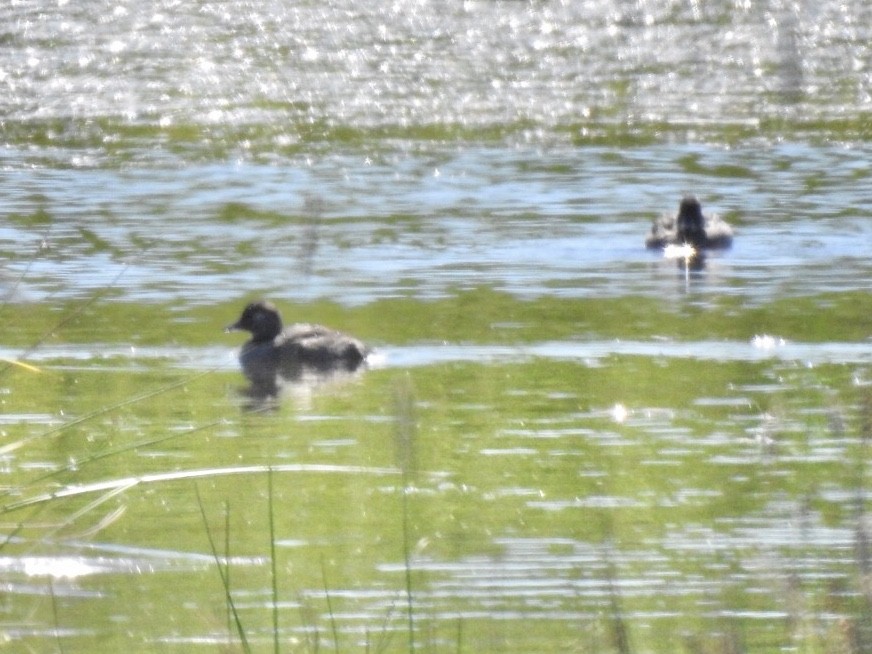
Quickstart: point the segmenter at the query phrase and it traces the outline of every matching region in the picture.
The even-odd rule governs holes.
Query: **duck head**
[[[256,342],[263,341],[271,341],[282,332],[282,321],[278,311],[270,302],[255,302],[247,305],[238,320],[225,328],[225,332],[240,330],[249,331],[252,335],[252,340]]]
[[[700,203],[694,196],[688,195],[683,198],[680,204],[677,220],[677,232],[678,240],[695,246],[699,246],[705,243],[706,236],[705,231],[705,222]]]

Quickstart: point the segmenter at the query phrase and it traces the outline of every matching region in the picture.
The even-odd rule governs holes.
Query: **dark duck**
[[[257,302],[247,305],[238,320],[227,327],[225,331],[243,330],[251,333],[251,338],[241,348],[239,359],[245,375],[252,385],[251,392],[257,395],[274,395],[277,390],[277,379],[298,380],[307,372],[325,375],[333,373],[353,372],[363,364],[369,351],[368,347],[355,338],[320,325],[312,324],[296,324],[283,328],[281,317],[275,306],[268,302]]]
[[[653,224],[645,242],[648,249],[664,248],[669,245],[691,245],[698,254],[709,249],[723,249],[731,246],[733,237],[733,229],[716,214],[704,215],[700,204],[696,197],[687,194],[681,201],[677,215],[670,214],[659,217]]]

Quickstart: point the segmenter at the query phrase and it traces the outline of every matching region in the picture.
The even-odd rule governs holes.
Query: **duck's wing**
[[[705,216],[705,224],[706,246],[710,248],[727,248],[732,244],[733,234],[733,228],[716,214],[710,214]]]
[[[361,363],[369,352],[369,348],[356,338],[323,326],[314,324],[295,324],[286,329],[275,343],[284,353],[284,357],[290,357],[302,364],[320,367],[339,367],[354,368]]]
[[[650,249],[663,247],[676,242],[677,234],[677,224],[676,215],[672,214],[664,214],[654,220],[645,241],[646,247]]]
[[[339,333],[322,325],[303,323],[296,323],[285,328],[278,338],[281,342],[294,341],[304,341],[310,339],[315,339],[321,337],[328,337]]]

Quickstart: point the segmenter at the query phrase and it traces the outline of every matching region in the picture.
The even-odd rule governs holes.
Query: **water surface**
[[[677,3],[421,2],[368,7],[342,3],[88,3],[13,3],[0,9],[0,261],[0,588],[0,635],[23,649],[75,652],[230,650],[343,651],[862,652],[870,648],[866,532],[870,357],[870,289],[869,8],[862,2]],[[275,402],[251,403],[234,355],[244,336],[222,332],[248,300],[264,296],[277,303],[288,320],[318,321],[350,331],[376,347],[368,367],[358,374],[287,386]],[[735,245],[690,274],[642,245],[650,222],[689,192],[736,227]]]

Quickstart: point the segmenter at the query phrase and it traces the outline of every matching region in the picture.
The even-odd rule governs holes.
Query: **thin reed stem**
[[[227,571],[218,554],[212,534],[211,530],[209,526],[198,485],[194,484],[196,497],[202,520],[213,557],[220,576],[225,595],[225,600],[231,611],[233,617],[233,621],[244,652],[250,653],[251,651],[245,632],[230,590],[229,575],[229,562],[227,562]]]
[[[405,585],[407,605],[408,630],[409,644],[409,651],[414,654],[415,650],[415,628],[412,571],[409,514],[408,502],[409,488],[405,482],[402,491],[402,517],[403,539],[403,548],[405,579]]]
[[[229,503],[226,499],[223,504],[224,512],[224,527],[225,531],[224,544],[224,560],[228,562],[231,560],[230,539],[230,512]],[[225,607],[228,644],[230,644],[230,637],[232,633],[232,615],[229,603],[225,603]],[[229,564],[226,569],[227,582],[228,588],[231,584]]]
[[[274,501],[273,469],[271,465],[267,470],[268,494],[268,512],[269,536],[270,546],[272,609],[273,642],[275,654],[279,654],[280,650],[278,600],[278,582],[277,567],[275,522]]]
[[[413,482],[417,469],[416,444],[416,419],[414,411],[414,394],[407,376],[395,386],[395,415],[396,419],[395,436],[395,446],[396,456],[402,475],[401,500],[402,506],[403,554],[404,563],[409,651],[414,654],[416,649],[415,636],[415,623],[412,566],[412,539],[410,517],[409,496],[412,492]]]
[[[329,586],[327,581],[326,572],[323,555],[320,560],[322,579],[328,611],[328,614],[330,618],[331,628],[334,645],[334,649],[337,653],[339,649],[338,630],[332,605],[332,601],[329,590]]]
[[[95,303],[112,289],[129,268],[130,264],[126,264],[110,282],[108,285],[95,292],[91,297],[62,318],[46,331],[17,357],[17,359],[24,359],[28,355],[34,351],[58,330],[73,320]],[[0,368],[0,375],[4,374],[11,366],[10,362]]]
[[[51,599],[53,617],[54,627],[54,634],[59,653],[63,654],[64,650],[62,639],[61,639],[59,615],[57,599],[54,589],[54,584],[49,576],[49,588]]]
[[[158,388],[106,407],[101,408],[57,426],[44,432],[23,438],[8,444],[0,448],[0,455],[14,451],[31,442],[61,433],[68,429],[120,409],[154,397],[188,384],[192,381],[213,372],[213,370],[208,370],[185,378],[179,381]],[[221,421],[217,421],[213,424],[217,424]]]
[[[25,268],[10,286],[6,294],[0,303],[0,315],[15,294],[19,286],[29,273],[37,258],[37,256],[44,248],[50,233],[50,227],[40,240],[40,244],[29,259]]]

